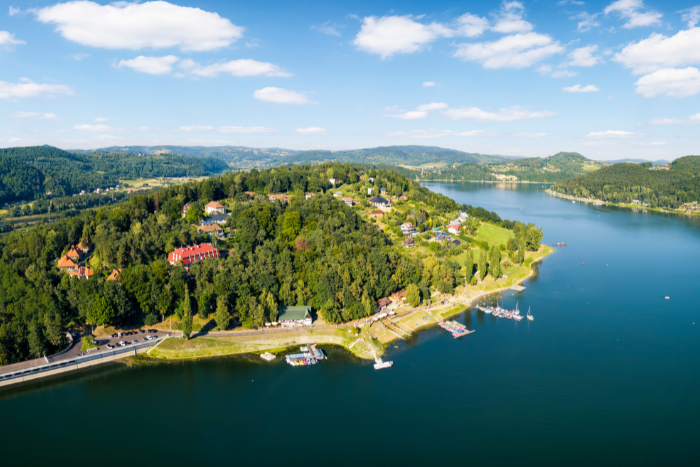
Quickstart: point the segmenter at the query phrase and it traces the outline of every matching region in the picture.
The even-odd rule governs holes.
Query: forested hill
[[[227,164],[221,160],[210,158],[197,158],[174,155],[154,155],[142,156],[120,153],[102,153],[82,154],[74,153],[48,146],[0,149],[0,202],[4,203],[19,200],[30,200],[45,196],[49,192],[54,196],[67,196],[84,190],[89,191],[116,185],[122,179],[165,177],[200,176],[219,173],[228,168]]]
[[[574,196],[589,197],[616,203],[631,203],[634,199],[646,203],[651,207],[676,208],[685,203],[700,200],[700,156],[686,156],[671,162],[669,170],[651,166],[650,162],[642,164],[621,163],[578,177],[560,182],[551,188],[556,192]]]
[[[599,169],[603,164],[589,159],[576,152],[561,152],[545,158],[523,158],[507,160],[501,160],[486,164],[471,163],[439,168],[424,168],[410,172],[402,171],[407,176],[417,177],[421,180],[468,180],[487,181],[506,180],[515,181],[554,182],[581,175],[587,172]]]

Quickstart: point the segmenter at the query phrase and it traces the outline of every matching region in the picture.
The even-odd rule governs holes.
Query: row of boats
[[[319,361],[327,358],[321,349],[317,349],[316,344],[311,344],[309,345],[300,347],[301,354],[296,354],[286,355],[286,362],[292,366],[303,366],[314,365]]]
[[[516,302],[516,308],[513,310],[508,310],[500,307],[497,301],[496,307],[477,305],[476,308],[481,311],[487,314],[491,314],[498,318],[510,319],[518,321],[523,320],[521,319],[526,318],[530,321],[534,321],[534,318],[531,313],[529,307],[526,316],[522,316],[518,308],[518,304]]]
[[[459,338],[466,335],[470,334],[474,332],[467,329],[465,325],[462,324],[455,321],[446,321],[441,323],[440,321],[439,326],[452,334],[454,338]]]

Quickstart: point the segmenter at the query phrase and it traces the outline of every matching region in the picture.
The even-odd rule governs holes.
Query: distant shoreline
[[[557,182],[544,182],[522,181],[505,181],[480,180],[449,180],[445,179],[433,180],[422,180],[418,179],[417,181],[420,183],[441,182],[457,182],[462,183],[466,182],[473,183],[497,183],[520,184],[541,184],[552,185]]]

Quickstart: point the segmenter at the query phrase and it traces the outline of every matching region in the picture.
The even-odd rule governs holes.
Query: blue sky
[[[670,159],[700,152],[700,2],[606,1],[404,2],[286,2],[274,1],[238,2],[11,2],[0,12],[0,147],[48,144],[67,149],[141,144],[230,145],[300,149],[344,149],[403,144],[433,145],[489,154],[545,156],[561,151],[576,151],[599,160],[628,157]]]

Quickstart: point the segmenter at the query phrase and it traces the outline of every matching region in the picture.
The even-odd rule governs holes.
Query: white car
[[[119,346],[124,347],[127,345],[123,342],[121,340],[118,344]]]

